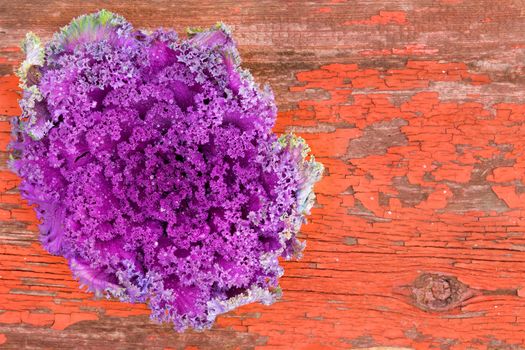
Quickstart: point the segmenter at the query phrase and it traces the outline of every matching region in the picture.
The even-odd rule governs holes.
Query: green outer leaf
[[[27,32],[25,39],[21,43],[21,47],[26,56],[25,60],[21,64],[16,73],[20,80],[20,87],[26,90],[27,86],[27,76],[29,69],[33,66],[43,66],[45,59],[45,54],[44,47],[41,42],[40,38],[32,32]]]

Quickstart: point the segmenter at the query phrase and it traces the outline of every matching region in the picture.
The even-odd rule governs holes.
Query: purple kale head
[[[278,258],[299,258],[304,245],[296,236],[314,201],[313,186],[321,177],[323,166],[311,157],[307,159],[309,149],[304,140],[293,135],[276,136],[272,131],[276,116],[276,106],[270,88],[260,89],[248,71],[241,68],[238,52],[228,27],[220,23],[208,30],[191,30],[187,39],[179,39],[175,32],[164,30],[149,32],[135,29],[123,18],[106,10],[74,19],[44,47],[35,35],[29,33],[22,45],[27,57],[18,72],[23,90],[22,115],[14,120],[11,167],[22,178],[20,192],[35,207],[40,221],[40,241],[49,252],[66,258],[75,277],[96,294],[131,302],[146,302],[152,310],[152,318],[162,322],[172,322],[177,330],[209,328],[218,315],[244,304],[257,301],[270,305],[279,295],[278,279],[284,273]]]

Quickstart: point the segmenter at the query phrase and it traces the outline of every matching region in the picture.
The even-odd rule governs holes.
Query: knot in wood
[[[424,310],[431,311],[447,311],[460,305],[465,300],[472,296],[472,294],[468,286],[460,282],[456,277],[442,274],[423,273],[413,282],[412,293],[416,306]]]
[[[430,289],[431,287],[432,294],[436,301],[437,300],[446,302],[451,299],[450,298],[452,294],[451,289],[451,285],[449,281],[446,277],[441,276],[433,280]]]

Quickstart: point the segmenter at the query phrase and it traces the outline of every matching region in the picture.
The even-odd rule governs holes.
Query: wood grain
[[[298,1],[122,1],[5,1],[0,1],[0,151],[0,347],[8,349],[334,349],[360,348],[381,349],[525,349],[525,36],[525,3],[521,1],[414,0]],[[103,8],[122,14],[137,27],[172,27],[181,32],[188,26],[208,26],[220,20],[232,26],[244,62],[259,82],[272,85],[280,110],[276,132],[292,130],[306,138],[318,159],[327,166],[325,177],[317,187],[318,203],[301,235],[309,241],[302,261],[284,263],[283,300],[271,306],[249,305],[221,317],[211,331],[178,333],[150,322],[146,306],[98,300],[78,289],[63,259],[46,254],[37,242],[37,218],[17,192],[18,179],[5,166],[10,117],[20,113],[17,103],[19,92],[12,68],[22,59],[17,44],[29,29],[47,39],[74,16]]]

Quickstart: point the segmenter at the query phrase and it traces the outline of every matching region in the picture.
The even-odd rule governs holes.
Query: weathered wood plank
[[[82,2],[78,1],[17,1],[0,1],[0,230],[0,346],[9,349],[71,348],[232,349],[331,349],[384,346],[423,349],[525,349],[525,117],[525,4],[521,1],[404,0],[400,1],[207,1],[198,3],[175,1]],[[149,323],[145,306],[92,300],[92,296],[79,290],[62,258],[47,255],[38,244],[35,215],[19,196],[16,186],[19,180],[5,168],[10,116],[18,114],[16,81],[11,71],[22,56],[16,45],[29,29],[46,38],[77,15],[102,8],[121,13],[137,27],[173,27],[181,33],[188,26],[208,26],[220,19],[232,26],[245,64],[260,83],[269,83],[275,91],[281,114],[275,131],[293,130],[305,137],[327,170],[318,188],[318,203],[302,235],[309,240],[303,261],[284,263],[283,300],[269,307],[253,304],[223,316],[210,332],[177,334],[167,327]]]

